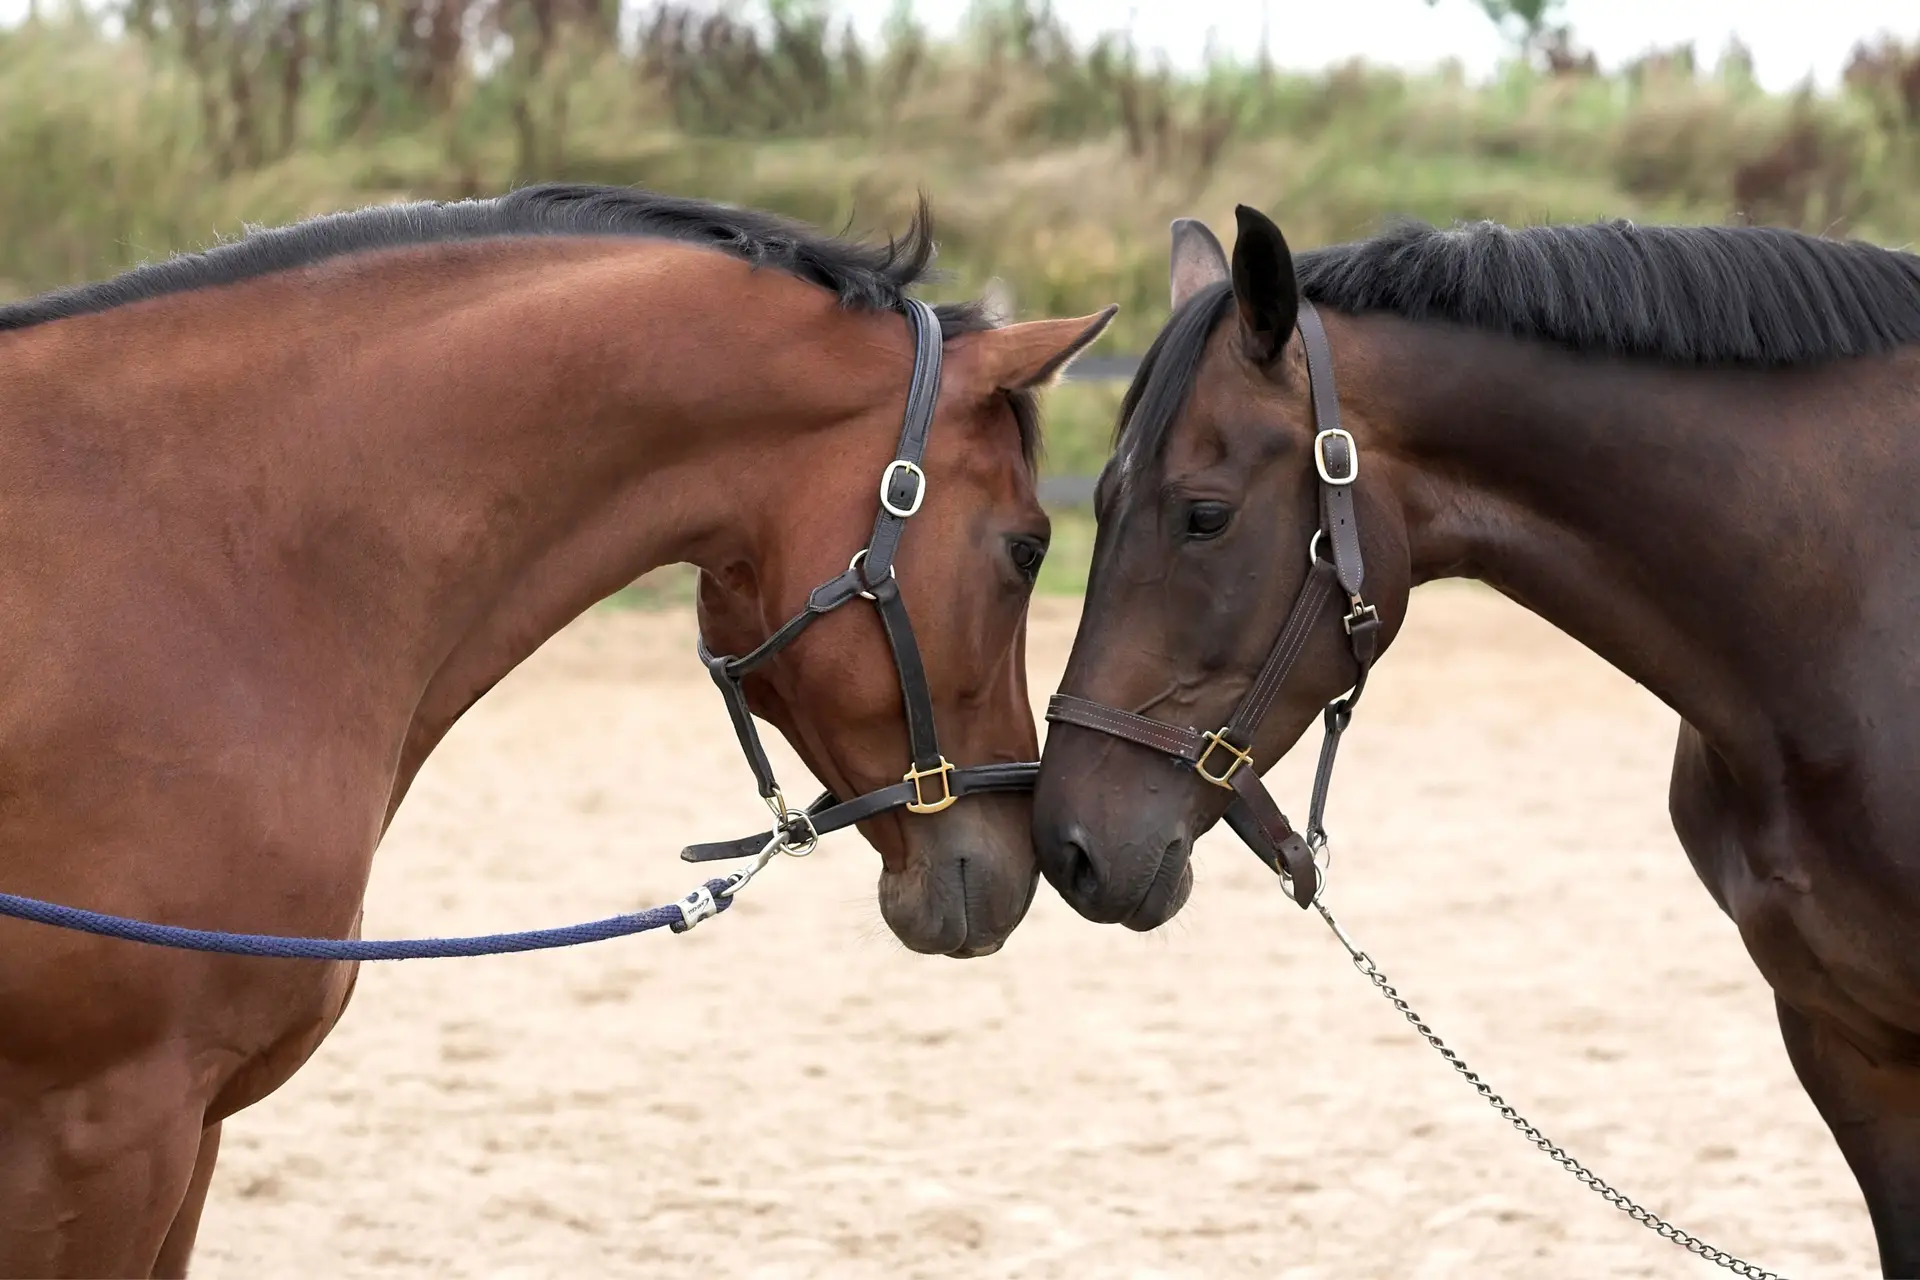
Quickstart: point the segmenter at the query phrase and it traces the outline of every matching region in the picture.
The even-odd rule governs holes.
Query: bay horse
[[[1773,228],[1403,224],[1362,242],[1294,254],[1271,219],[1242,205],[1231,259],[1202,223],[1175,223],[1171,315],[1131,385],[1097,494],[1099,524],[1084,613],[1055,704],[1034,805],[1036,848],[1050,882],[1087,918],[1150,930],[1176,914],[1191,890],[1191,842],[1223,817],[1311,904],[1329,754],[1303,838],[1257,780],[1323,710],[1336,742],[1371,665],[1403,625],[1412,586],[1444,577],[1477,578],[1566,632],[1662,699],[1681,719],[1670,793],[1671,820],[1693,866],[1771,987],[1789,1059],[1863,1189],[1886,1275],[1920,1276],[1920,612],[1920,257]]]
[[[311,220],[0,309],[0,460],[9,493],[0,523],[0,890],[198,929],[356,937],[372,855],[422,763],[463,711],[563,625],[655,565],[695,563],[703,647],[746,654],[798,610],[817,626],[736,682],[838,798],[897,789],[911,749],[889,634],[908,601],[921,621],[918,679],[956,761],[988,767],[1038,754],[1024,671],[1025,610],[1049,531],[1035,496],[1036,389],[1097,335],[1112,314],[1002,326],[976,304],[928,308],[908,296],[933,254],[924,203],[905,237],[881,247],[828,237],[769,215],[629,189],[542,185],[490,200],[386,206]],[[225,1118],[273,1092],[314,1052],[349,1002],[354,966],[170,952],[0,920],[0,1275],[184,1275]],[[992,953],[1023,917],[1038,882],[1026,794],[872,812],[859,828],[881,854],[880,909],[911,950],[965,957]],[[887,574],[848,567],[883,505],[913,518]],[[828,588],[879,600],[881,610],[815,608]],[[889,465],[914,430],[924,454]]]

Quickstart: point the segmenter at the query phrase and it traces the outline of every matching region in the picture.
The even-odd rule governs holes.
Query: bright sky
[[[1273,57],[1282,67],[1317,69],[1358,56],[1383,64],[1419,69],[1455,57],[1475,76],[1491,71],[1504,50],[1500,37],[1473,0],[1441,0],[1432,8],[1422,0],[1053,0],[1057,12],[1083,38],[1131,24],[1138,45],[1163,52],[1179,66],[1199,64],[1211,38],[1217,48],[1250,58],[1258,52],[1264,12],[1271,15]],[[1568,0],[1565,10],[1580,44],[1594,50],[1609,69],[1653,47],[1693,41],[1698,56],[1709,65],[1735,33],[1753,50],[1758,77],[1769,88],[1786,89],[1810,75],[1824,87],[1835,83],[1854,42],[1887,30],[1911,39],[1920,36],[1920,3],[1911,0],[1595,0]],[[895,0],[831,0],[863,30],[878,32]],[[915,0],[920,19],[936,30],[952,30],[966,7],[966,0]],[[24,16],[28,0],[0,0],[0,23]]]

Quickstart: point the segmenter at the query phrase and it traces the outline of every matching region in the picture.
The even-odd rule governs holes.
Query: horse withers
[[[1171,316],[1131,386],[1096,500],[1100,520],[1084,613],[1054,710],[1035,802],[1036,843],[1047,877],[1084,916],[1150,930],[1177,913],[1191,889],[1191,842],[1224,816],[1310,902],[1319,831],[1295,832],[1256,780],[1326,708],[1335,729],[1352,713],[1352,690],[1404,622],[1412,585],[1444,577],[1476,577],[1560,627],[1658,696],[1682,718],[1669,804],[1683,848],[1772,988],[1790,1060],[1864,1190],[1887,1275],[1920,1276],[1920,786],[1920,693],[1912,674],[1920,616],[1920,546],[1913,534],[1920,479],[1920,257],[1769,228],[1404,226],[1370,241],[1294,255],[1270,219],[1243,206],[1231,261],[1204,225],[1175,224]]]
[[[354,936],[373,851],[425,758],[464,710],[564,624],[651,567],[685,560],[700,567],[699,624],[709,651],[743,654],[846,575],[884,503],[911,516],[887,534],[888,573],[850,583],[889,609],[835,608],[740,686],[840,799],[897,787],[916,752],[902,710],[910,674],[942,731],[938,748],[960,768],[1033,760],[1038,745],[1024,681],[1024,616],[1049,529],[1034,492],[1035,389],[1097,335],[1110,315],[1002,326],[974,305],[922,311],[907,296],[932,257],[924,211],[904,240],[881,248],[828,238],[764,214],[617,188],[535,187],[495,200],[378,208],[314,220],[0,309],[0,615],[8,657],[0,688],[0,890],[204,930]],[[348,1002],[353,966],[197,955],[0,920],[0,1275],[182,1275],[213,1170],[221,1119],[278,1088],[318,1046]],[[1037,882],[1026,795],[988,794],[883,810],[860,824],[881,857],[880,908],[912,950],[966,957],[993,952],[1023,917]],[[913,468],[893,467],[916,371],[941,372]],[[895,665],[907,605],[918,627],[918,671]],[[930,319],[936,362],[914,340]]]

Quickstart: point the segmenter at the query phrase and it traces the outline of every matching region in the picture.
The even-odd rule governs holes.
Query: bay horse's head
[[[832,608],[778,655],[739,674],[748,707],[778,728],[839,802],[905,784],[920,803],[881,811],[858,825],[882,856],[879,905],[891,930],[913,951],[965,957],[992,953],[1023,918],[1040,878],[1031,838],[1030,771],[1013,790],[962,792],[979,767],[1035,761],[1039,744],[1024,675],[1025,624],[1029,598],[1048,546],[1051,526],[1035,495],[1037,420],[1033,394],[1104,330],[1113,313],[999,326],[979,307],[944,307],[924,312],[850,309],[797,297],[801,355],[782,379],[787,400],[763,456],[742,461],[741,485],[765,494],[764,526],[733,555],[705,564],[698,597],[703,646],[714,654],[749,654],[798,612],[825,602]],[[933,359],[939,366],[938,389],[918,466],[899,462],[915,416],[909,381]],[[882,505],[899,523],[883,537],[875,513]],[[892,565],[871,570],[897,533]],[[920,325],[933,345],[915,357]],[[937,750],[927,739],[921,724],[937,725]],[[779,434],[804,438],[801,447],[779,444]]]
[[[1315,540],[1323,521],[1323,468],[1302,340],[1295,332],[1302,306],[1292,256],[1277,226],[1243,206],[1232,263],[1202,223],[1176,222],[1172,260],[1173,316],[1152,345],[1123,403],[1116,448],[1095,491],[1099,524],[1084,612],[1060,690],[1083,708],[1082,723],[1054,723],[1047,742],[1034,810],[1036,845],[1044,872],[1066,900],[1087,918],[1150,930],[1174,916],[1191,892],[1191,843],[1244,798],[1224,784],[1233,771],[1268,767],[1291,746],[1327,702],[1355,683],[1355,658],[1341,624],[1352,603],[1335,585],[1331,549]],[[1357,519],[1368,600],[1377,608],[1381,645],[1404,616],[1410,570],[1390,459],[1369,450],[1365,399],[1360,396],[1345,415],[1358,455],[1328,447]],[[1308,586],[1313,545],[1325,561],[1315,572],[1336,600],[1301,630],[1301,644],[1264,715],[1236,715]],[[1364,367],[1343,364],[1342,390],[1364,379]],[[1174,728],[1151,748],[1137,737],[1159,733],[1153,721]],[[1135,714],[1101,722],[1101,706]]]

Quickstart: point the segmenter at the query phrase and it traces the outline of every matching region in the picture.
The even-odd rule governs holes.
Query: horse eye
[[[1204,540],[1216,537],[1224,531],[1230,522],[1233,512],[1231,507],[1224,503],[1216,502],[1197,502],[1189,508],[1187,523],[1187,536],[1193,540]]]
[[[1025,580],[1031,583],[1035,581],[1046,554],[1045,545],[1029,539],[1015,539],[1010,542],[1009,553],[1016,568]]]

